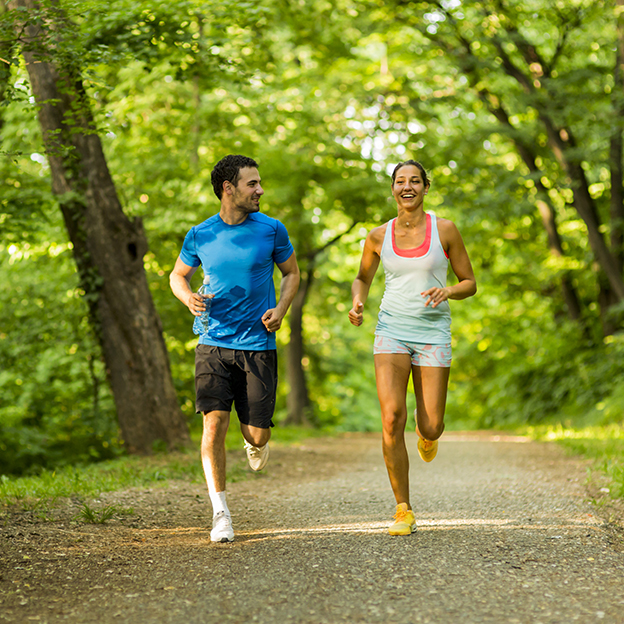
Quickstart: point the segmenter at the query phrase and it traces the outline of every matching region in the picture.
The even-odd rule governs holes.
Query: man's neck
[[[221,208],[219,214],[221,218],[226,224],[233,225],[237,225],[243,223],[247,218],[249,216],[247,212],[242,211],[232,206],[229,206],[222,203]]]

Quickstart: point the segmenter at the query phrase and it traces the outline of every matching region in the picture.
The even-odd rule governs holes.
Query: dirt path
[[[557,447],[486,434],[445,434],[436,460],[426,465],[417,457],[415,436],[410,436],[412,493],[419,531],[410,537],[391,537],[385,532],[394,509],[377,435],[355,435],[333,439],[312,439],[300,447],[274,448],[267,473],[228,486],[236,536],[234,544],[209,543],[209,503],[203,486],[179,482],[167,487],[103,495],[100,502],[135,508],[135,515],[117,517],[102,526],[70,522],[78,509],[69,500],[54,523],[40,520],[32,513],[8,510],[0,523],[0,622],[147,623],[385,623],[513,623],[624,622],[624,557],[621,534],[598,518],[586,498],[584,463],[565,457]]]

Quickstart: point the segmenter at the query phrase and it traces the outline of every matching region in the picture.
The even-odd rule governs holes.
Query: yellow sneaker
[[[389,535],[409,535],[416,531],[415,518],[413,511],[408,508],[407,503],[402,503],[397,505],[396,512],[394,516],[395,521],[389,528]]]
[[[426,462],[431,462],[435,457],[437,453],[438,447],[438,440],[432,441],[422,440],[419,436],[417,446],[419,454],[422,460]]]

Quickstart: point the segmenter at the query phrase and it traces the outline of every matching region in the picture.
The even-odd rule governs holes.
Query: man
[[[231,542],[235,538],[226,501],[225,474],[226,470],[225,437],[229,425],[231,406],[235,405],[250,465],[253,470],[261,470],[267,463],[277,383],[277,361],[275,335],[298,289],[300,276],[295,254],[285,227],[279,221],[259,213],[260,199],[264,193],[256,161],[245,156],[228,155],[214,167],[211,176],[214,191],[221,202],[220,212],[189,231],[170,277],[170,285],[175,296],[186,305],[194,316],[200,316],[205,309],[204,297],[190,290],[190,280],[199,264],[210,278],[211,301],[208,331],[201,333],[196,351],[196,409],[203,414],[203,433],[201,445],[201,457],[213,510],[213,526],[210,537],[213,542]],[[273,281],[274,263],[282,273],[279,304],[277,303]]]

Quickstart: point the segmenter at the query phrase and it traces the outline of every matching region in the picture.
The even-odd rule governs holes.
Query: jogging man
[[[214,191],[221,202],[220,212],[189,231],[170,277],[170,285],[175,296],[186,305],[194,316],[200,316],[205,309],[204,297],[190,290],[190,279],[200,264],[210,279],[211,301],[208,331],[202,330],[196,352],[196,410],[204,415],[201,456],[209,494],[213,508],[213,526],[210,537],[213,542],[231,542],[234,538],[231,517],[226,501],[226,466],[225,439],[229,424],[231,407],[235,405],[251,469],[258,471],[265,466],[269,456],[269,447],[277,384],[277,360],[275,335],[298,289],[300,277],[294,250],[283,223],[259,213],[260,199],[264,193],[257,164],[253,159],[238,155],[228,155],[215,166],[211,174]],[[273,281],[274,263],[282,273],[279,302],[277,304]]]

